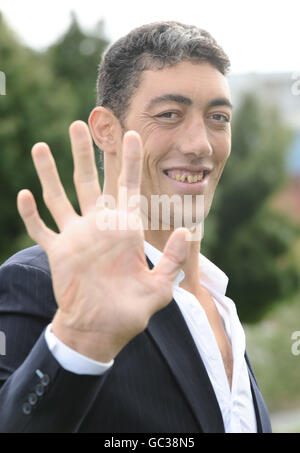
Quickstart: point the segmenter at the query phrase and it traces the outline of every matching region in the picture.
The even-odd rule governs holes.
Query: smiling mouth
[[[187,184],[196,184],[203,181],[210,172],[209,170],[204,170],[196,172],[189,171],[185,170],[163,170],[163,173],[171,179],[175,180],[175,181]]]

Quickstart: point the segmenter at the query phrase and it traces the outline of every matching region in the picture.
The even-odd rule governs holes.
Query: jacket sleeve
[[[44,336],[45,327],[50,323],[57,308],[56,302],[53,294],[50,274],[35,266],[19,263],[3,264],[0,270],[0,331],[5,342],[1,350],[0,361],[0,432],[77,432],[109,373],[109,370],[100,376],[80,375],[64,370],[56,360],[48,348]]]

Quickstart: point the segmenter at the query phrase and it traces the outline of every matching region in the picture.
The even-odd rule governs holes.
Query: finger
[[[70,127],[70,136],[72,147],[72,151],[74,163],[74,182],[76,190],[81,211],[83,215],[88,211],[95,208],[98,197],[101,195],[101,191],[95,159],[93,145],[90,133],[87,125],[82,121],[75,121]]]
[[[123,141],[122,158],[122,166],[121,173],[119,179],[119,185],[118,202],[120,203],[124,195],[124,188],[126,189],[127,199],[129,201],[131,196],[138,196],[140,193],[141,178],[142,170],[142,166],[143,148],[141,139],[138,133],[134,131],[130,131],[125,134]]]
[[[29,190],[23,190],[18,193],[17,201],[17,205],[19,213],[26,227],[28,233],[31,238],[36,242],[46,251],[52,240],[56,237],[56,233],[49,229],[44,223],[40,217],[38,212],[34,198],[32,194]]]
[[[188,256],[190,246],[190,242],[191,234],[187,228],[178,228],[169,238],[166,245],[162,256],[157,264],[152,271],[155,276],[157,277],[160,282],[174,284],[179,271],[184,264]]]
[[[43,196],[45,203],[52,215],[56,223],[60,230],[63,230],[66,224],[77,215],[67,197],[59,177],[54,159],[47,144],[45,143],[37,143],[32,149],[32,155],[35,167],[41,183],[43,191]]]

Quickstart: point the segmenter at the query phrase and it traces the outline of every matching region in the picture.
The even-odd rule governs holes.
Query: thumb
[[[178,228],[169,238],[165,246],[163,254],[155,268],[155,273],[159,278],[164,277],[163,278],[171,283],[174,283],[180,269],[183,265],[187,259],[190,246],[191,238],[191,234],[187,228]]]

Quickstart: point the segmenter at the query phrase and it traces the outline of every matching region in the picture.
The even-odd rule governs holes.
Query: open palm
[[[18,208],[29,234],[46,252],[49,260],[53,283],[58,309],[52,324],[52,330],[61,340],[92,358],[107,361],[114,357],[132,338],[145,329],[151,316],[170,302],[172,298],[172,288],[178,272],[186,259],[189,242],[186,237],[188,231],[184,228],[180,228],[171,235],[166,245],[161,259],[155,268],[149,270],[144,253],[144,235],[138,205],[134,208],[120,206],[117,201],[116,209],[108,209],[101,201],[101,194],[91,137],[87,125],[79,120],[70,126],[70,134],[74,164],[74,182],[82,215],[76,213],[66,195],[60,180],[53,157],[48,146],[44,143],[36,144],[32,150],[33,159],[43,190],[44,200],[59,229],[59,233],[50,230],[40,218],[33,195],[27,190],[22,190],[18,195]],[[119,190],[126,188],[128,197],[139,196],[143,153],[141,138],[135,131],[125,133],[123,143],[122,168],[118,183]],[[120,219],[126,218],[127,228],[120,228]],[[102,228],[103,224],[116,226]]]

